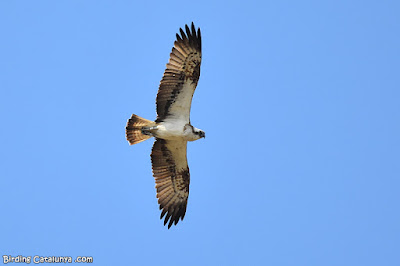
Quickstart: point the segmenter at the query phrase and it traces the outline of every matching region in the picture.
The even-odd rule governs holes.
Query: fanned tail
[[[138,116],[134,114],[132,114],[131,118],[128,120],[126,128],[126,137],[130,145],[136,144],[146,140],[152,137],[153,136],[149,135],[143,134],[142,129],[144,127],[154,126],[155,124],[154,122],[143,118]]]

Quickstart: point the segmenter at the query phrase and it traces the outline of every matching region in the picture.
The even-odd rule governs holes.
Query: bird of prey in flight
[[[190,113],[192,98],[200,76],[201,54],[201,35],[200,28],[196,29],[192,21],[191,27],[185,24],[185,31],[180,27],[180,34],[176,34],[176,40],[164,73],[160,83],[156,99],[157,118],[154,122],[133,114],[126,124],[126,138],[131,146],[155,136],[155,140],[151,154],[152,169],[156,184],[157,196],[161,212],[160,220],[165,216],[164,225],[168,224],[168,229],[173,224],[177,224],[179,219],[183,220],[186,210],[189,192],[190,175],[187,160],[187,142],[205,138],[205,132],[191,125],[190,118]]]

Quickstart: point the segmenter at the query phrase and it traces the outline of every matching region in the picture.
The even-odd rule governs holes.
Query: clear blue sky
[[[400,265],[400,4],[396,1],[197,1],[72,1],[1,1],[0,6],[0,165],[0,255],[47,256],[93,256],[95,265],[271,265],[277,266]],[[124,131],[127,120],[133,112],[148,119],[155,119],[155,97],[178,28],[193,21],[202,29],[203,53],[201,76],[193,101],[191,121],[193,125],[206,131],[207,138],[188,144],[188,157],[191,174],[190,196],[185,220],[169,230],[163,226],[156,198],[150,159],[152,140],[129,147]]]

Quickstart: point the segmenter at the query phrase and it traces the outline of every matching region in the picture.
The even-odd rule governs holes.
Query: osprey
[[[176,33],[176,40],[160,84],[156,100],[157,118],[154,122],[133,114],[126,124],[126,137],[131,146],[153,137],[156,139],[153,146],[151,154],[152,169],[156,184],[158,202],[162,211],[160,219],[165,216],[164,225],[168,224],[168,230],[172,224],[178,224],[179,219],[183,220],[186,210],[189,191],[190,175],[187,160],[187,142],[205,138],[205,132],[191,125],[190,120],[191,101],[200,76],[201,54],[201,35],[200,28],[196,30],[192,21],[191,29],[185,24],[185,33],[180,27],[180,35]]]

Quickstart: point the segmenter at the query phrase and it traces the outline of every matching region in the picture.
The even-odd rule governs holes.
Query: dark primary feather
[[[162,210],[160,218],[161,220],[165,215],[164,224],[165,226],[168,222],[168,228],[170,228],[172,224],[177,224],[180,218],[182,221],[185,215],[189,191],[190,177],[189,169],[187,164],[186,153],[187,141],[179,140],[170,141],[170,140],[156,139],[152,149],[151,158],[154,178],[156,182],[157,196],[160,206],[160,210]]]
[[[200,28],[196,30],[193,22],[191,25],[191,29],[186,25],[184,30],[180,28],[180,35],[176,34],[176,40],[173,48],[162,79],[159,88],[156,100],[157,106],[157,122],[163,121],[168,116],[177,116],[189,122],[190,109],[192,97],[198,82],[200,76],[201,54],[201,35]]]

